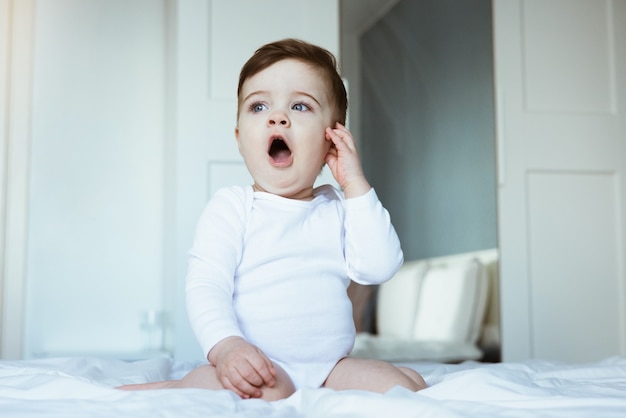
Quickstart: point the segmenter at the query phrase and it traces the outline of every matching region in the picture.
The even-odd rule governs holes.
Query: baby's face
[[[276,63],[246,80],[242,86],[240,112],[235,133],[240,152],[255,182],[255,189],[290,198],[307,200],[312,198],[313,185],[323,165],[331,143],[325,139],[325,128],[331,126],[333,113],[329,98],[327,85],[318,71],[309,65],[295,59],[286,59]]]

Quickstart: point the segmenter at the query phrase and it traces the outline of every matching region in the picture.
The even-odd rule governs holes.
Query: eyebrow
[[[269,95],[270,93],[269,91],[265,90],[258,90],[260,91],[256,91],[252,92],[245,97],[243,98],[242,102],[246,101],[251,97],[258,95]],[[321,103],[312,95],[308,93],[301,91],[297,91],[293,93],[296,95],[301,95],[305,96],[309,98],[315,102],[321,107],[322,107]]]

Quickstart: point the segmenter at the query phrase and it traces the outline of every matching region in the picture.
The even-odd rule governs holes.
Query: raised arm
[[[326,161],[335,179],[341,187],[345,197],[346,218],[345,222],[346,238],[346,258],[351,279],[363,284],[378,284],[390,279],[403,263],[403,255],[398,237],[391,223],[389,214],[383,206],[364,175],[354,139],[346,127],[338,123],[332,128],[326,128],[326,139],[334,143],[326,157]]]

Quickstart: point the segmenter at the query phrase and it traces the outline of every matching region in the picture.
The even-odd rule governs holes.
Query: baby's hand
[[[224,388],[231,390],[244,399],[262,397],[262,386],[274,387],[276,372],[272,362],[261,350],[239,337],[228,337],[217,344],[209,354],[209,360],[216,368],[218,378]]]
[[[367,193],[371,187],[367,181],[363,173],[359,156],[352,135],[347,128],[339,123],[336,123],[335,128],[326,127],[326,139],[332,141],[332,145],[325,159],[335,179],[342,189],[346,198],[356,197]]]

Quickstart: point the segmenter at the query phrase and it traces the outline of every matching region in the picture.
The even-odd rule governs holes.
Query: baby
[[[210,363],[192,371],[181,380],[122,386],[122,390],[185,387],[231,390],[243,398],[284,399],[300,388],[357,389],[382,392],[399,385],[416,392],[427,385],[416,371],[381,361],[348,357],[354,343],[355,331],[347,288],[351,280],[361,284],[379,284],[391,278],[404,261],[399,240],[388,215],[364,175],[352,135],[344,126],[347,108],[347,96],[334,56],[325,49],[299,40],[287,39],[261,46],[243,67],[239,77],[236,138],[240,152],[254,181],[253,186],[224,188],[215,193],[201,215],[190,255],[186,289],[188,313],[194,332]],[[342,191],[328,185],[314,188],[314,183],[326,163]]]

